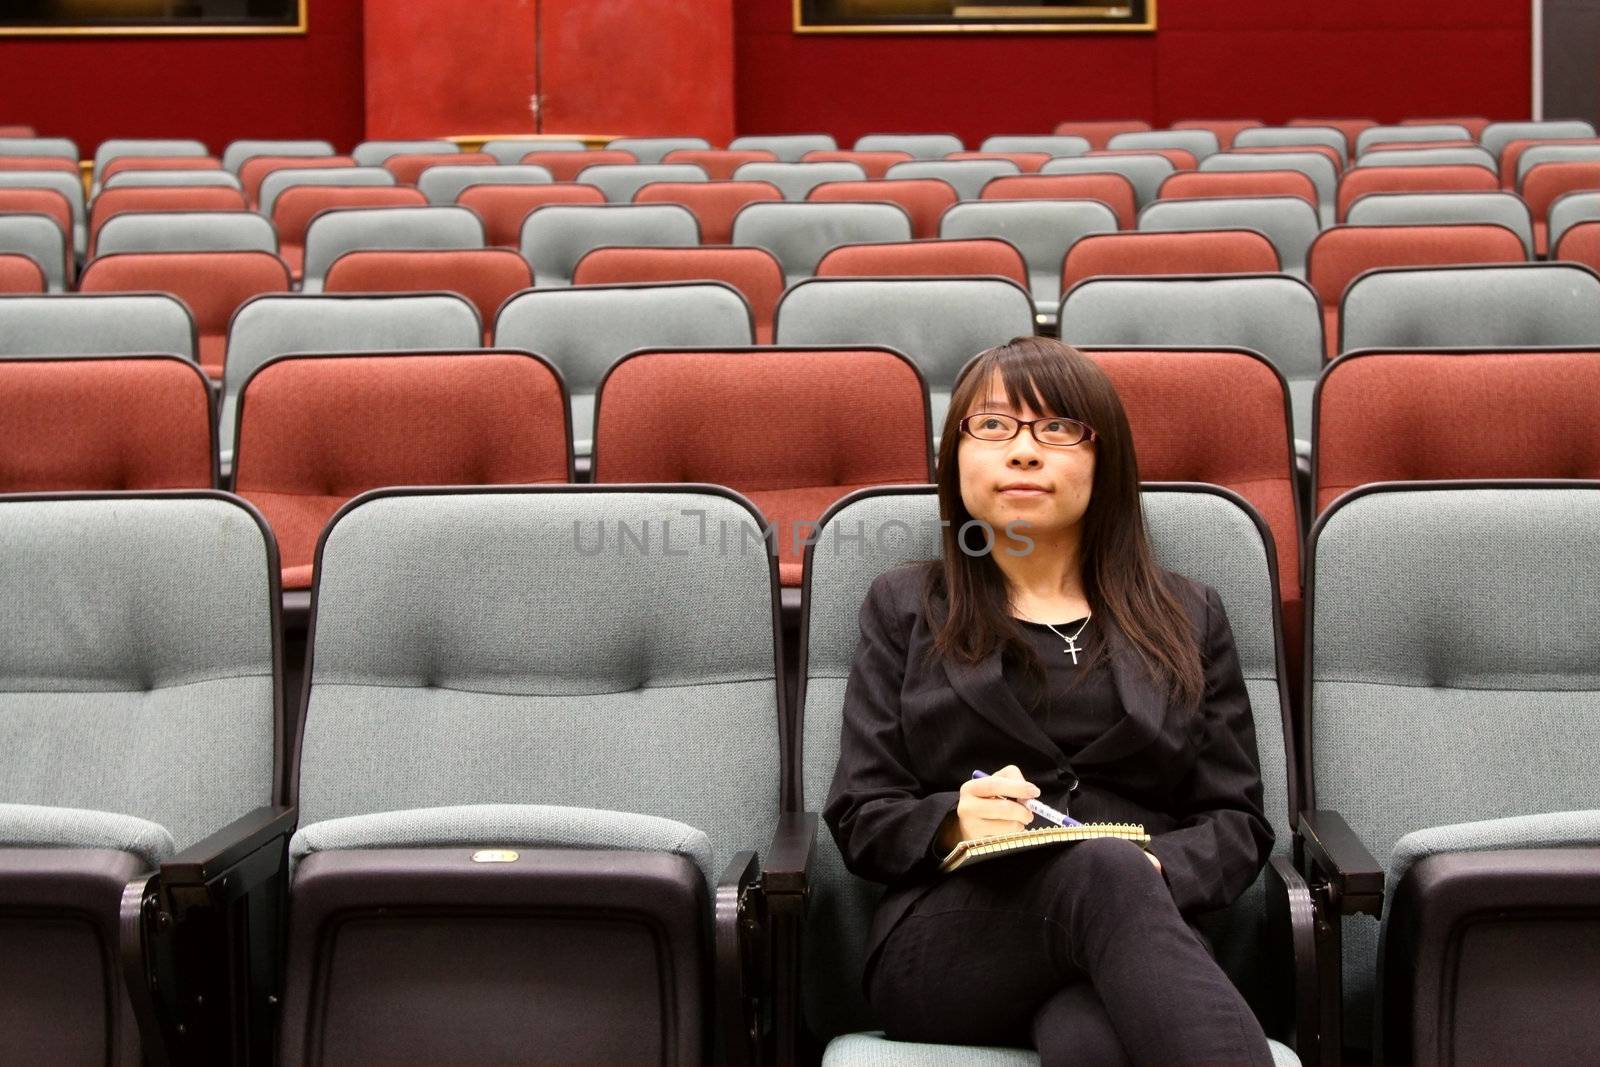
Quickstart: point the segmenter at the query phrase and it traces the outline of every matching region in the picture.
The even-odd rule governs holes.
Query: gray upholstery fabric
[[[740,165],[734,172],[734,181],[767,181],[778,187],[788,201],[804,201],[812,189],[825,183],[837,181],[866,181],[866,172],[859,164],[844,161],[811,163],[797,162],[753,162]]]
[[[521,231],[520,252],[532,265],[536,284],[542,287],[570,286],[577,263],[591,249],[611,245],[648,246],[691,246],[700,244],[697,218],[683,205],[662,203],[613,205],[571,204],[550,204],[535,209],[526,217]]]
[[[0,296],[0,356],[168,353],[195,360],[195,326],[186,307],[179,300],[164,294],[67,294],[50,296]]]
[[[544,847],[663,851],[685,856],[698,866],[711,889],[719,872],[712,871],[710,841],[702,831],[678,822],[649,815],[580,807],[525,804],[521,805],[465,805],[386,812],[332,819],[301,827],[290,841],[291,866],[314,852],[355,849],[463,846],[479,847]]]
[[[274,357],[287,354],[420,350],[464,351],[481,347],[482,331],[475,307],[464,298],[453,294],[427,294],[386,297],[302,294],[276,294],[252,299],[237,310],[230,325],[219,417],[221,451],[225,463],[231,459],[237,396],[247,378],[262,364]]]
[[[727,145],[730,150],[762,150],[772,152],[780,162],[799,162],[806,153],[812,151],[835,151],[838,147],[835,138],[829,134],[790,134],[786,135],[754,135],[737,137]]]
[[[1517,158],[1516,171],[1516,184],[1519,189],[1529,170],[1533,167],[1542,163],[1555,162],[1592,162],[1600,160],[1600,145],[1588,144],[1552,144],[1550,145],[1534,145],[1523,151]]]
[[[301,185],[354,186],[393,186],[398,183],[392,174],[381,167],[368,167],[300,168],[285,168],[272,171],[263,179],[258,195],[259,212],[268,218],[272,216],[277,198],[286,188]]]
[[[826,252],[842,244],[907,241],[912,238],[910,217],[901,206],[887,203],[823,202],[755,202],[742,207],[735,217],[732,232],[732,244],[761,246],[772,252],[782,265],[788,285],[813,275],[817,264]]]
[[[1339,174],[1335,164],[1324,155],[1316,152],[1278,152],[1270,153],[1222,152],[1201,161],[1198,169],[1205,172],[1221,171],[1228,172],[1275,170],[1291,170],[1300,171],[1310,177],[1317,191],[1322,225],[1326,227],[1334,224],[1336,198]]]
[[[339,210],[315,216],[306,232],[302,292],[320,293],[328,269],[340,255],[357,250],[405,249],[477,249],[485,246],[484,227],[476,213],[465,207],[432,205],[424,207],[387,207]]]
[[[333,145],[328,141],[314,140],[239,139],[229,143],[224,149],[221,160],[224,169],[237,174],[250,158],[258,156],[291,157],[326,157],[336,154]]]
[[[22,138],[0,137],[0,156],[25,156],[66,158],[76,163],[82,158],[77,146],[71,139],[48,137]]]
[[[998,237],[1009,241],[1020,250],[1027,264],[1033,300],[1040,314],[1053,319],[1060,304],[1062,267],[1067,250],[1079,239],[1092,233],[1112,233],[1118,230],[1116,214],[1104,203],[1092,200],[994,200],[960,203],[949,208],[941,219],[941,238]]]
[[[609,203],[628,203],[641,186],[655,182],[704,182],[709,180],[704,168],[691,164],[656,164],[603,164],[584,168],[577,176],[578,182],[595,186],[603,192]]]
[[[1359,497],[1329,513],[1316,543],[1310,610],[1315,643],[1310,657],[1312,758],[1318,806],[1340,812],[1375,857],[1386,857],[1406,835],[1423,829],[1537,813],[1600,808],[1600,782],[1592,756],[1600,742],[1600,717],[1594,714],[1600,679],[1594,648],[1600,643],[1600,573],[1592,546],[1600,515],[1600,490],[1573,488],[1480,488],[1379,492]],[[1344,923],[1345,994],[1351,1033],[1366,1034],[1375,972],[1378,923],[1355,916]],[[1448,831],[1442,839],[1465,839],[1470,831]]]
[[[62,292],[66,286],[67,242],[70,238],[53,218],[42,214],[8,213],[0,212],[0,253],[16,253],[30,258],[44,271],[48,292]]]
[[[57,171],[12,171],[0,170],[0,188],[44,188],[58,191],[66,197],[71,207],[74,228],[73,239],[76,250],[81,253],[86,249],[86,208],[83,184],[78,175]]]
[[[921,370],[929,386],[932,427],[940,435],[956,375],[975,354],[1018,337],[1034,333],[1034,310],[1030,296],[1014,283],[988,278],[831,279],[818,277],[791,288],[779,304],[774,341],[780,345],[859,344],[886,345],[906,354]]]
[[[1561,236],[1572,226],[1585,221],[1600,220],[1600,192],[1572,192],[1563,195],[1552,203],[1548,216],[1548,234],[1547,247],[1553,251],[1557,248]]]
[[[358,165],[364,167],[379,167],[391,156],[406,154],[441,154],[459,152],[459,147],[451,141],[440,139],[421,139],[417,140],[376,140],[363,142],[355,146],[351,155]]]
[[[1348,210],[1346,222],[1350,225],[1381,225],[1459,223],[1491,223],[1506,227],[1522,238],[1528,256],[1532,258],[1534,246],[1532,219],[1527,205],[1515,194],[1504,192],[1432,192],[1428,193],[1375,193],[1359,197]]]
[[[0,612],[0,801],[131,815],[164,826],[180,849],[272,799],[274,731],[271,589],[266,535],[249,512],[217,498],[123,498],[0,502],[0,587],[6,590],[7,611]]]
[[[899,151],[908,153],[916,160],[940,160],[952,153],[963,151],[964,146],[958,136],[946,133],[924,134],[870,134],[859,137],[854,144],[855,151]]]
[[[1040,174],[1099,173],[1110,172],[1125,175],[1133,186],[1137,205],[1142,206],[1157,199],[1161,183],[1175,171],[1173,164],[1163,156],[1143,155],[1053,158],[1040,169]]]
[[[1346,292],[1342,321],[1343,349],[1471,346],[1600,345],[1600,279],[1580,267],[1555,262],[1522,265],[1377,271],[1357,279]]]
[[[1162,130],[1132,131],[1115,134],[1107,142],[1107,149],[1122,151],[1133,151],[1159,149],[1178,149],[1191,152],[1198,161],[1220,151],[1220,144],[1215,132],[1203,129],[1166,129]]]
[[[607,143],[606,150],[622,150],[632,153],[640,164],[658,164],[669,153],[676,150],[708,150],[712,147],[706,139],[698,137],[641,137],[615,139]]]
[[[84,809],[20,804],[0,803],[0,848],[41,848],[106,849],[130,853],[141,858],[152,869],[176,853],[177,849],[171,834],[162,826],[134,816]]]
[[[359,814],[459,804],[613,805],[695,826],[712,839],[712,869],[720,871],[738,848],[765,848],[777,813],[780,775],[771,570],[752,512],[725,497],[691,492],[592,491],[453,494],[378,498],[344,514],[327,536],[322,563],[314,657],[300,773],[300,811],[304,824]]]
[[[1204,198],[1156,201],[1140,212],[1137,228],[1142,231],[1250,229],[1260,232],[1270,240],[1276,249],[1284,272],[1304,278],[1307,251],[1321,230],[1318,211],[1304,200],[1291,196],[1270,197]]]
[[[1086,138],[1069,135],[995,135],[986,139],[979,148],[983,152],[1045,152],[1054,157],[1076,156],[1085,154],[1093,148]]]
[[[939,179],[951,185],[963,201],[977,200],[985,184],[993,178],[1021,173],[1020,167],[1012,161],[998,159],[980,160],[919,160],[897,163],[889,167],[885,175],[886,179]]]
[[[1353,149],[1353,154],[1358,158],[1376,145],[1397,142],[1411,142],[1473,140],[1470,132],[1463,126],[1456,124],[1434,124],[1430,125],[1384,125],[1369,127],[1360,131]]]
[[[1573,138],[1592,138],[1596,135],[1594,126],[1588,122],[1576,120],[1548,120],[1542,121],[1508,122],[1494,122],[1487,125],[1478,140],[1489,151],[1498,157],[1507,144],[1518,139]]]
[[[131,212],[113,216],[101,226],[95,244],[96,256],[132,252],[165,252],[278,251],[277,235],[270,221],[255,212],[196,211],[192,212]]]
[[[887,493],[863,498],[837,513],[820,532],[811,562],[803,734],[803,785],[806,807],[816,811],[824,801],[837,762],[844,691],[859,635],[857,615],[873,578],[899,564],[938,557],[937,499],[931,490],[918,493]],[[1273,625],[1276,601],[1269,579],[1268,548],[1245,511],[1218,494],[1147,490],[1142,497],[1152,546],[1161,566],[1215,586],[1228,610],[1255,719],[1268,814],[1283,852],[1289,847],[1287,777]],[[823,1038],[873,1024],[860,992],[864,936],[879,890],[847,873],[830,835],[820,837],[807,926],[807,1014]],[[1208,928],[1222,962],[1248,995],[1262,993],[1259,955],[1264,942],[1263,890],[1258,882],[1233,908],[1212,920]],[[851,1045],[829,1050],[828,1063],[859,1061],[834,1058]],[[907,1046],[885,1042],[884,1056]],[[953,1050],[940,1057],[907,1062],[944,1062]]]
[[[201,141],[190,139],[122,139],[107,139],[97,147],[94,158],[94,170],[97,175],[106,164],[117,158],[132,156],[149,157],[205,157],[210,153]]]
[[[822,1067],[1038,1067],[1040,1060],[1036,1052],[1026,1049],[933,1045],[888,1040],[879,1032],[841,1035],[829,1043],[822,1060]],[[1280,1043],[1268,1040],[1274,1067],[1300,1067],[1300,1060],[1293,1050]]]
[[[1398,149],[1368,153],[1357,158],[1352,166],[1359,168],[1379,166],[1384,167],[1446,165],[1475,165],[1496,171],[1496,164],[1493,156],[1481,147],[1471,146],[1459,147]]]
[[[587,151],[587,146],[582,140],[540,139],[521,139],[511,138],[492,140],[485,143],[479,151],[494,157],[501,165],[511,165],[520,164],[522,159],[529,153],[537,151]]]
[[[1203,279],[1174,277],[1154,279],[1120,278],[1092,279],[1075,287],[1061,305],[1060,336],[1070,344],[1135,346],[1142,345],[1215,345],[1247,347],[1267,357],[1284,375],[1290,385],[1296,437],[1308,440],[1310,433],[1311,395],[1324,360],[1321,306],[1314,292],[1302,282],[1286,276],[1238,276]]]
[[[592,448],[595,392],[607,369],[627,352],[650,347],[681,346],[728,347],[754,344],[750,311],[738,293],[725,285],[708,284],[632,287],[585,287],[525,292],[509,300],[498,315],[494,337],[495,346],[525,349],[547,357],[560,369],[570,394],[575,454],[588,456]]]
[[[225,170],[125,170],[114,175],[101,186],[97,185],[95,190],[139,187],[222,187],[242,190],[242,184],[236,174]]]
[[[1342,132],[1334,127],[1253,127],[1241,131],[1234,136],[1231,148],[1236,149],[1289,146],[1321,145],[1333,148],[1340,153],[1341,159],[1348,160],[1351,148]]]
[[[417,188],[432,204],[441,205],[454,204],[463,190],[476,184],[545,184],[554,181],[550,171],[541,166],[516,164],[488,165],[435,166],[424,170],[417,182]]]
[[[1406,834],[1393,847],[1388,858],[1385,891],[1388,900],[1413,866],[1427,857],[1444,853],[1556,848],[1571,846],[1595,847],[1600,844],[1600,810],[1580,810],[1535,814],[1424,828]]]

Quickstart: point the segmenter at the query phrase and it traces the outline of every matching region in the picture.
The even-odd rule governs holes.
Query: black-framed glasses
[[[1097,436],[1096,431],[1086,423],[1073,419],[1061,417],[1050,417],[1031,420],[1021,420],[1009,415],[998,413],[976,413],[961,419],[959,426],[961,431],[978,440],[993,442],[1009,441],[1016,437],[1023,427],[1028,427],[1036,442],[1042,445],[1057,447],[1068,447],[1095,440]]]

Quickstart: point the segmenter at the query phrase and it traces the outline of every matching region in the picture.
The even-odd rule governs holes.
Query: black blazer
[[[1186,916],[1228,905],[1250,885],[1267,859],[1274,837],[1264,813],[1254,726],[1232,632],[1219,596],[1211,587],[1169,573],[1169,584],[1191,618],[1201,646],[1206,690],[1196,713],[1173,709],[1123,635],[1105,619],[1099,620],[1124,717],[1068,761],[1011,692],[1003,677],[999,651],[972,667],[925,660],[934,634],[921,606],[926,564],[890,570],[874,581],[859,614],[861,635],[845,692],[840,757],[823,815],[850,871],[891,888],[877,909],[868,938],[868,957],[938,874],[935,835],[972,771],[1016,764],[1041,791],[1041,801],[1060,807],[1063,799],[1078,820],[1143,823],[1176,903]]]

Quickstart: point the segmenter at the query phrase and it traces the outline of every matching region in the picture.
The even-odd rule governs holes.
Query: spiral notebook
[[[1024,850],[1099,838],[1119,838],[1129,840],[1145,848],[1151,839],[1142,825],[1127,823],[1092,823],[1076,826],[1029,829],[982,839],[960,841],[944,858],[940,867],[941,872],[950,872],[965,866]]]

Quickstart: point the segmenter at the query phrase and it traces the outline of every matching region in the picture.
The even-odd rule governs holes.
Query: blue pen
[[[1066,827],[1079,826],[1083,824],[1064,813],[1035,799],[1018,801],[1034,814],[1059,826]],[[971,777],[975,780],[990,777],[987,773],[980,770],[974,770]]]

